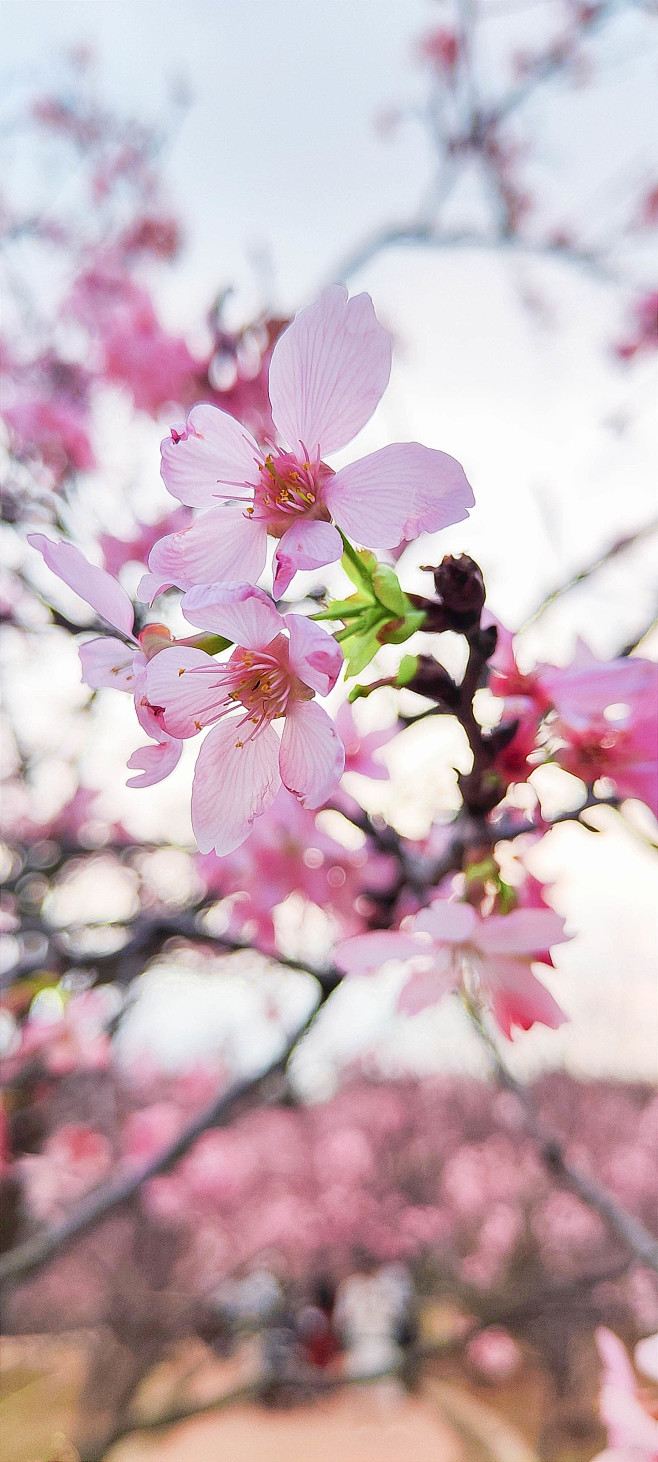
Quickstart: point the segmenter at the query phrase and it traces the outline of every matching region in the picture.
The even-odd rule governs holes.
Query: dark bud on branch
[[[447,618],[451,620],[450,627],[459,632],[465,632],[478,624],[485,599],[485,588],[482,573],[476,562],[467,555],[463,554],[458,556],[447,555],[438,567],[429,569],[433,574],[436,593],[440,600]]]
[[[481,612],[485,601],[485,588],[482,573],[478,565],[467,555],[453,556],[448,554],[438,566],[424,565],[425,570],[433,575],[437,597],[433,599],[409,596],[417,607],[425,611],[426,619],[423,628],[431,633],[449,630],[467,635],[479,626]]]
[[[430,656],[418,655],[416,669],[413,675],[406,682],[407,688],[449,708],[456,708],[459,703],[459,688],[452,679],[445,668]]]

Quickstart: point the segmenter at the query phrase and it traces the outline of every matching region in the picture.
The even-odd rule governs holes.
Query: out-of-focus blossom
[[[658,1462],[658,1421],[647,1412],[641,1404],[633,1370],[622,1342],[607,1328],[599,1327],[596,1332],[596,1339],[603,1366],[600,1396],[600,1416],[608,1434],[608,1447],[593,1462]]]
[[[111,1168],[111,1152],[106,1138],[87,1124],[71,1123],[63,1127],[47,1140],[43,1152],[36,1155],[27,1155],[19,1159],[16,1166],[24,1182],[30,1210],[36,1218],[44,1221],[56,1218],[109,1175]]]
[[[108,1019],[116,1012],[116,1004],[111,992],[103,988],[78,992],[66,1000],[59,1016],[53,1017],[53,1009],[37,1003],[22,1027],[20,1045],[4,1062],[5,1079],[12,1080],[30,1058],[38,1057],[44,1068],[55,1075],[64,1075],[76,1070],[104,1070],[109,1066],[111,1054],[110,1038],[107,1032]]]
[[[265,593],[249,584],[216,584],[188,592],[183,609],[189,620],[236,643],[229,660],[221,664],[201,650],[179,647],[164,651],[153,660],[147,673],[147,692],[150,704],[162,709],[164,727],[175,737],[188,738],[213,722],[219,722],[206,738],[198,756],[192,795],[192,821],[200,852],[230,853],[245,840],[256,817],[271,804],[282,781],[310,809],[322,805],[336,784],[344,767],[344,747],[330,719],[313,698],[316,691],[326,696],[335,683],[342,664],[342,652],[334,639],[313,622],[293,613],[283,618]],[[277,720],[285,721],[280,743],[272,723]]]
[[[166,515],[154,523],[141,523],[132,537],[128,539],[118,538],[108,534],[99,535],[99,543],[103,556],[104,567],[112,576],[117,576],[126,562],[146,563],[150,552],[155,543],[165,534],[181,531],[191,523],[191,511],[182,507]]]
[[[471,1365],[490,1382],[504,1381],[518,1370],[522,1360],[522,1355],[518,1344],[508,1332],[497,1326],[490,1326],[478,1332],[467,1345],[466,1356]]]
[[[537,1021],[556,1029],[566,1018],[548,990],[534,977],[530,961],[537,958],[537,952],[565,940],[564,920],[550,910],[520,908],[501,916],[480,917],[469,904],[438,900],[410,920],[406,928],[395,931],[370,932],[340,942],[335,956],[339,968],[351,975],[372,973],[389,960],[410,961],[414,969],[399,998],[399,1009],[413,1015],[463,984],[467,991],[475,989],[485,997],[500,1028],[510,1038],[513,1025],[526,1030]]]
[[[589,784],[601,777],[611,777],[620,796],[636,797],[644,801],[658,816],[658,665],[634,656],[605,662],[598,660],[582,645],[572,665],[560,670],[543,669],[540,676],[541,688],[558,715],[549,729],[560,739],[555,756],[563,767]]]
[[[428,32],[421,38],[418,44],[418,53],[421,60],[431,66],[438,74],[449,77],[453,74],[459,60],[461,48],[458,34],[452,29],[445,27],[439,27]]]
[[[269,391],[275,425],[285,445],[264,453],[243,426],[213,406],[198,404],[162,444],[162,474],[168,490],[186,504],[210,508],[186,533],[163,540],[152,552],[140,593],[150,601],[164,588],[247,578],[255,582],[265,566],[268,533],[280,540],[275,556],[275,594],[284,593],[297,569],[315,569],[340,558],[344,546],[332,519],[351,537],[370,548],[396,547],[402,540],[464,520],[474,499],[461,467],[453,458],[415,443],[391,445],[336,472],[323,459],[347,445],[371,417],[388,383],[391,363],[391,339],[376,319],[370,296],[363,294],[348,300],[346,288],[336,285],[326,290],[317,302],[299,313],[274,347],[269,372]]]
[[[336,916],[344,933],[356,932],[363,927],[357,904],[363,893],[377,891],[393,882],[397,869],[394,861],[367,848],[349,852],[317,826],[314,812],[306,809],[285,787],[280,787],[271,805],[256,821],[247,839],[233,852],[219,859],[212,853],[199,857],[197,866],[209,889],[224,899],[234,895],[231,913],[231,929],[237,933],[252,926],[254,939],[260,948],[269,951],[275,948],[273,909],[294,893],[301,894],[305,899]],[[331,800],[341,799],[339,789]]]
[[[14,449],[18,455],[39,453],[44,462],[51,470],[56,481],[60,482],[68,472],[89,471],[96,465],[90,438],[90,425],[87,411],[80,407],[52,396],[37,397],[30,393],[22,400],[18,399],[4,408],[3,414],[14,435]]]
[[[641,297],[633,307],[631,332],[627,339],[615,345],[615,353],[620,360],[627,361],[642,353],[656,349],[658,345],[658,291],[653,291]]]

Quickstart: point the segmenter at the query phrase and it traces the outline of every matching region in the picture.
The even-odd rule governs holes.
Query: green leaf
[[[381,634],[382,643],[400,644],[410,638],[413,633],[422,628],[426,616],[424,610],[412,610],[401,620],[394,620]]]
[[[397,617],[403,616],[411,607],[409,600],[402,590],[397,576],[392,568],[388,565],[378,564],[372,576],[372,583],[374,591],[378,600]]]
[[[402,657],[396,678],[396,686],[401,688],[407,685],[413,678],[416,672],[418,664],[418,656],[407,654]]]
[[[376,556],[367,550],[356,551],[341,532],[344,547],[344,551],[341,561],[341,566],[353,584],[371,599],[375,598],[372,586],[373,574],[378,566]]]

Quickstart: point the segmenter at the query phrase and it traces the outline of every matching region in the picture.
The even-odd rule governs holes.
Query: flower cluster
[[[329,694],[338,679],[344,657],[336,639],[306,615],[280,614],[271,597],[255,584],[265,568],[268,535],[276,539],[273,593],[279,597],[299,569],[319,568],[341,557],[349,533],[367,547],[391,548],[424,530],[433,531],[465,518],[474,500],[460,464],[446,454],[411,443],[390,446],[336,472],[323,458],[343,448],[370,418],[388,382],[392,347],[367,294],[349,300],[345,288],[335,285],[295,318],[273,348],[269,374],[269,394],[277,438],[263,449],[237,419],[211,404],[199,404],[162,445],[163,475],[167,487],[185,506],[206,508],[191,525],[157,540],[139,594],[150,601],[172,585],[183,591],[182,614],[206,634],[174,640],[166,626],[152,623],[135,636],[133,606],[119,582],[88,563],[73,546],[33,534],[28,537],[54,571],[123,637],[95,639],[82,645],[83,679],[94,688],[111,686],[134,694],[137,717],[155,744],[133,754],[130,765],[141,770],[132,785],[149,785],[169,774],[179,759],[182,741],[213,725],[199,752],[192,795],[192,822],[201,853],[229,854],[245,840],[256,817],[268,809],[282,783],[308,808],[320,807],[336,787],[345,764],[344,742],[314,696]],[[218,661],[214,655],[233,646],[229,658]]]

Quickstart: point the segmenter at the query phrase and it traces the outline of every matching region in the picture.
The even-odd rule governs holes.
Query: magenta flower
[[[335,683],[342,664],[341,647],[317,624],[297,614],[282,617],[264,592],[248,583],[203,586],[187,593],[183,608],[192,623],[232,640],[236,645],[227,662],[220,663],[205,652],[182,646],[164,650],[150,664],[146,675],[149,702],[161,709],[164,726],[176,738],[190,737],[211,723],[218,722],[203,742],[197,762],[192,795],[192,822],[200,852],[230,853],[245,840],[256,817],[270,805],[282,781],[308,808],[320,807],[338,781],[344,766],[344,746],[328,715],[314,700],[315,690],[326,696]],[[273,727],[274,721],[284,722],[280,741]]]
[[[162,444],[162,474],[168,490],[185,504],[209,509],[188,530],[164,538],[152,551],[139,594],[150,601],[166,587],[243,580],[257,581],[265,565],[268,533],[280,541],[275,556],[275,595],[283,593],[298,569],[316,569],[340,558],[344,547],[335,523],[351,538],[370,549],[391,548],[423,531],[434,531],[466,518],[474,499],[462,468],[450,455],[413,443],[390,445],[336,472],[323,459],[345,447],[370,419],[388,383],[391,363],[391,339],[376,318],[370,297],[364,293],[349,300],[344,286],[334,285],[300,313],[277,341],[270,364],[269,391],[274,423],[283,445],[263,451],[243,425],[214,406],[199,403]]]
[[[463,984],[467,990],[474,988],[485,997],[500,1028],[510,1039],[512,1026],[527,1029],[537,1021],[555,1029],[567,1019],[549,992],[533,975],[530,961],[541,957],[541,952],[566,938],[563,919],[549,909],[518,908],[506,915],[482,917],[468,904],[438,899],[408,922],[408,928],[387,932],[371,932],[342,941],[336,950],[337,967],[349,974],[371,974],[388,960],[410,961],[413,966],[411,976],[400,995],[399,1008],[408,1014],[415,1014]]]
[[[140,773],[128,779],[128,786],[149,786],[162,780],[174,769],[181,755],[182,743],[168,734],[146,696],[146,667],[150,657],[172,642],[169,631],[163,625],[148,625],[137,638],[133,633],[134,615],[132,602],[120,583],[104,570],[89,563],[75,546],[64,541],[54,542],[41,533],[28,534],[28,542],[41,553],[48,567],[92,608],[125,638],[102,636],[83,643],[79,648],[83,681],[92,688],[113,688],[133,694],[136,713],[141,726],[152,739],[152,743],[135,751],[127,764]]]

